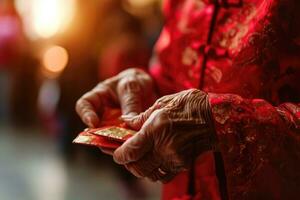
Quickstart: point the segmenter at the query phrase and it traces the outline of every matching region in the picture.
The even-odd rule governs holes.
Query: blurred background
[[[150,59],[152,48],[162,26],[161,7],[161,1],[157,0],[6,0],[0,0],[0,200],[79,200],[120,199],[158,199],[160,195],[160,184],[136,179],[120,166],[114,164],[111,157],[103,155],[97,148],[75,145],[71,143],[76,135],[85,128],[74,111],[75,101],[84,93],[89,90],[99,82],[129,67],[135,67],[146,68]]]

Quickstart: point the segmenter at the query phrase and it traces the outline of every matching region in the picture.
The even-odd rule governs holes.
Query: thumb
[[[117,92],[119,99],[123,115],[130,115],[132,116],[136,115],[142,111],[142,90],[138,80],[134,77],[123,77],[118,84],[117,88]]]
[[[125,142],[118,148],[114,151],[113,157],[115,162],[119,164],[126,164],[137,161],[141,158],[148,152],[152,149],[153,144],[153,140],[148,137],[146,133],[142,130],[136,134],[129,139]]]
[[[136,130],[139,130],[154,111],[159,109],[161,108],[160,104],[155,103],[154,105],[149,108],[145,111],[141,113],[140,114],[135,116],[127,115],[122,115],[121,117],[122,119],[127,125]]]

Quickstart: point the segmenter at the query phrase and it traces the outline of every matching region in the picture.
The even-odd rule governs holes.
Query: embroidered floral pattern
[[[214,0],[165,0],[164,7],[166,22],[164,29],[168,34],[167,43],[160,45],[164,40],[160,38],[156,46],[157,62],[151,66],[152,75],[155,79],[161,94],[167,94],[190,88],[197,88],[203,78],[204,84],[203,90],[211,92],[210,99],[216,126],[220,150],[224,160],[227,179],[227,186],[230,199],[295,199],[300,183],[299,167],[300,125],[300,93],[300,63],[299,58],[300,52],[299,39],[300,31],[299,18],[300,2],[296,0],[244,0],[242,6],[228,7],[220,7],[210,46],[206,44],[214,7]],[[219,199],[216,177],[210,173],[214,165],[213,156],[205,156],[211,162],[196,162],[196,187],[197,199]],[[188,182],[188,173],[182,173],[164,188],[164,199],[171,199],[186,194]],[[204,54],[208,54],[205,71],[201,75]],[[238,1],[230,0],[230,4]]]

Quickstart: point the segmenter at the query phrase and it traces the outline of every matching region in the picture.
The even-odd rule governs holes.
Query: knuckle
[[[164,96],[160,98],[157,100],[156,100],[155,104],[160,106],[163,107],[167,105],[172,99],[172,96],[171,95],[168,95]]]
[[[154,126],[158,128],[162,128],[169,124],[169,122],[165,109],[158,109],[153,112],[153,121],[152,121]]]
[[[126,73],[129,74],[135,74],[139,71],[135,68],[130,68],[123,71]]]
[[[96,94],[108,94],[110,90],[112,87],[112,86],[107,84],[101,83],[99,83],[94,89],[87,93],[87,94],[91,95]]]
[[[139,70],[135,68],[130,68],[125,70],[121,72],[120,72],[118,76],[122,78],[122,77],[126,77],[138,74],[139,72]]]
[[[96,87],[96,88],[99,87],[105,87],[103,88],[108,87],[113,87],[118,81],[120,77],[117,75],[118,76],[114,76],[110,78],[106,79],[98,84]]]
[[[136,79],[140,79],[140,78],[146,81],[152,81],[152,79],[150,75],[148,73],[141,69],[135,68],[130,68],[128,69],[127,69],[120,73],[119,76],[120,78],[129,77],[135,77]]]
[[[124,91],[128,92],[126,91],[135,92],[140,92],[140,85],[138,80],[134,77],[126,77],[122,79],[121,79],[118,85],[118,89],[121,91]]]
[[[82,104],[82,99],[81,98],[77,100],[75,106],[76,110],[78,111],[80,108]]]
[[[127,77],[129,78],[124,78],[122,83],[121,85],[125,86],[123,87],[127,87],[131,88],[133,87],[133,88],[138,86],[139,84],[138,80],[132,77]]]
[[[122,109],[127,110],[128,110],[128,111],[133,109],[136,110],[140,110],[140,103],[139,99],[131,97],[129,95],[125,97],[124,98],[122,106],[121,104]]]
[[[96,92],[93,90],[87,92],[78,100],[87,101],[92,98],[95,94]]]

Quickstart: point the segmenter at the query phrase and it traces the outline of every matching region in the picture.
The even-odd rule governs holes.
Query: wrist
[[[217,149],[216,146],[216,135],[214,125],[214,121],[213,117],[209,100],[209,94],[205,92],[198,89],[191,89],[191,98],[188,100],[192,103],[190,104],[194,107],[191,110],[191,115],[192,115],[197,112],[197,116],[195,122],[195,129],[199,129],[197,139],[194,140],[194,150],[197,156],[207,151],[214,151]]]
[[[215,122],[212,110],[212,107],[210,101],[210,93],[207,93],[206,99],[205,110],[205,115],[208,127],[209,141],[209,147],[208,147],[210,151],[218,151],[217,138],[215,126]]]

